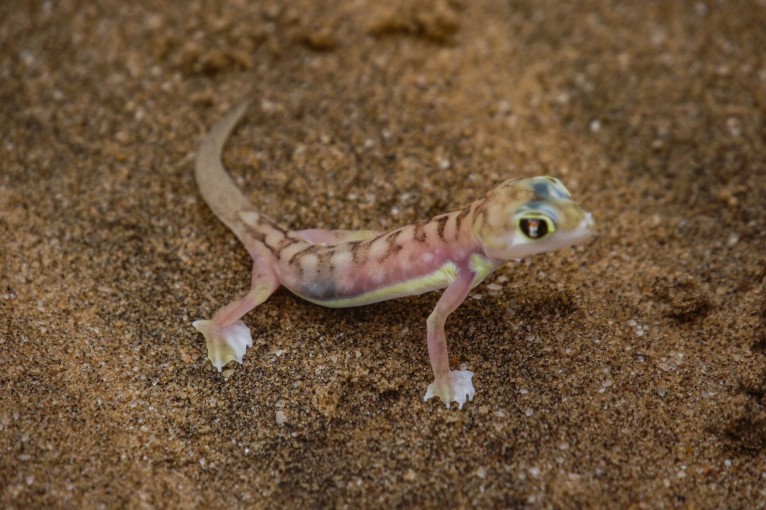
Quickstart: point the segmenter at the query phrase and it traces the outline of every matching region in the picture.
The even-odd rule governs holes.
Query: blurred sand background
[[[699,2],[412,1],[176,2],[5,1],[0,4],[0,504],[4,508],[393,508],[766,508],[766,5],[763,1]],[[293,228],[388,228],[464,206],[505,177],[558,176],[598,221],[600,237],[590,245],[507,265],[478,288],[446,324],[453,364],[475,371],[476,399],[461,411],[421,400],[431,376],[425,344],[425,320],[439,297],[436,293],[355,309],[325,310],[280,291],[245,318],[256,339],[244,362],[218,373],[206,359],[203,338],[189,325],[245,291],[250,280],[248,255],[202,202],[193,180],[193,155],[203,134],[229,107],[246,97],[255,103],[225,151],[225,164],[256,205]]]

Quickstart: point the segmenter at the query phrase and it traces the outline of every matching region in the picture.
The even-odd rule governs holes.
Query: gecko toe
[[[427,400],[435,396],[439,397],[445,404],[448,409],[453,401],[457,403],[460,410],[467,400],[472,402],[475,392],[472,383],[473,372],[467,371],[450,371],[449,373],[435,379],[435,381],[428,386],[424,399]]]
[[[225,365],[232,361],[236,361],[241,364],[248,347],[252,347],[252,338],[249,330],[243,321],[237,321],[227,326],[219,326],[208,320],[199,320],[192,323],[193,326],[202,333],[205,337],[208,350],[208,357],[212,363],[220,372]]]

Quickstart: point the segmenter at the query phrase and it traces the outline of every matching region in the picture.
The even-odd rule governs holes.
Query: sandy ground
[[[5,0],[0,5],[0,500],[2,508],[330,507],[633,508],[765,508],[766,494],[766,6],[763,1],[713,2],[398,1],[286,2],[94,2]],[[439,297],[436,293],[355,309],[326,310],[281,291],[245,318],[256,339],[244,362],[218,373],[206,359],[203,339],[189,324],[242,293],[249,283],[248,255],[200,199],[192,176],[193,154],[203,134],[230,106],[249,96],[255,104],[225,152],[225,163],[258,207],[294,228],[325,227],[386,229],[463,206],[504,178],[548,174],[560,177],[598,221],[600,236],[592,244],[506,265],[477,290],[447,323],[453,364],[474,370],[477,395],[461,412],[421,398],[431,377],[425,344],[425,319]]]

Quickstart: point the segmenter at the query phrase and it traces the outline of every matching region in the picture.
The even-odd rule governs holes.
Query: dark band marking
[[[418,242],[425,242],[427,237],[424,227],[428,222],[428,220],[418,220],[413,226],[414,228],[413,239]]]
[[[465,217],[469,214],[471,206],[467,206],[462,210],[460,212],[456,217],[456,230],[459,231],[462,223]]]
[[[449,219],[449,215],[445,215],[440,217],[439,217],[434,220],[437,224],[437,233],[440,240],[445,241],[444,233],[446,225]]]
[[[280,244],[276,248],[276,253],[277,257],[281,258],[283,252],[286,248],[295,244],[303,241],[292,237],[288,235],[280,241]]]
[[[265,240],[267,235],[262,231],[256,227],[255,227],[243,222],[243,224],[248,234],[268,248],[271,249],[266,244]]]
[[[243,213],[253,213],[257,215],[257,219],[255,221],[255,225],[266,225],[280,232],[284,235],[286,235],[288,231],[278,223],[254,208],[247,208],[240,211]]]
[[[318,254],[317,273],[320,274],[324,271],[330,273],[334,272],[335,268],[331,261],[333,254],[334,256],[335,250],[333,249],[320,251]]]
[[[295,253],[291,258],[289,262],[290,265],[294,265],[299,266],[298,259],[303,256],[309,253],[316,250],[317,245],[310,245],[305,248]]]
[[[382,263],[384,261],[389,257],[401,251],[403,247],[396,242],[397,237],[401,234],[401,228],[390,233],[386,237],[387,248],[383,256],[378,259],[378,262]]]
[[[260,243],[270,251],[273,255],[278,256],[280,251],[285,247],[293,243],[284,244],[285,238],[289,237],[287,230],[277,223],[254,208],[245,208],[240,212],[239,219],[246,231],[252,238]],[[265,231],[268,227],[276,232],[283,237],[276,245],[269,245],[266,241],[268,235]],[[240,215],[249,213],[257,215],[255,221],[247,221]]]
[[[351,251],[354,264],[362,265],[366,263],[368,257],[368,253],[370,244],[369,241],[353,241],[348,243],[351,247]]]
[[[482,201],[474,210],[472,215],[474,223],[476,223],[478,217],[482,218],[482,220],[486,220],[487,210],[488,209],[486,201]]]

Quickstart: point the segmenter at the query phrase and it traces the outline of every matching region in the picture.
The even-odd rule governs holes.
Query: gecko
[[[559,179],[547,176],[505,181],[462,209],[419,221],[388,232],[320,229],[290,230],[263,214],[252,205],[225,170],[221,158],[226,141],[249,107],[247,100],[234,107],[209,131],[196,153],[195,176],[202,197],[215,214],[240,240],[252,259],[251,286],[244,296],[218,309],[210,319],[193,321],[193,326],[205,336],[209,360],[219,371],[231,361],[242,362],[246,349],[252,346],[251,333],[241,318],[264,301],[281,286],[305,300],[327,307],[354,307],[446,288],[426,322],[426,343],[434,380],[427,388],[424,399],[438,397],[448,407],[455,401],[460,409],[475,396],[471,370],[450,370],[445,328],[446,319],[488,275],[509,261],[586,242],[595,234],[595,224],[592,215],[575,202],[567,189]]]

